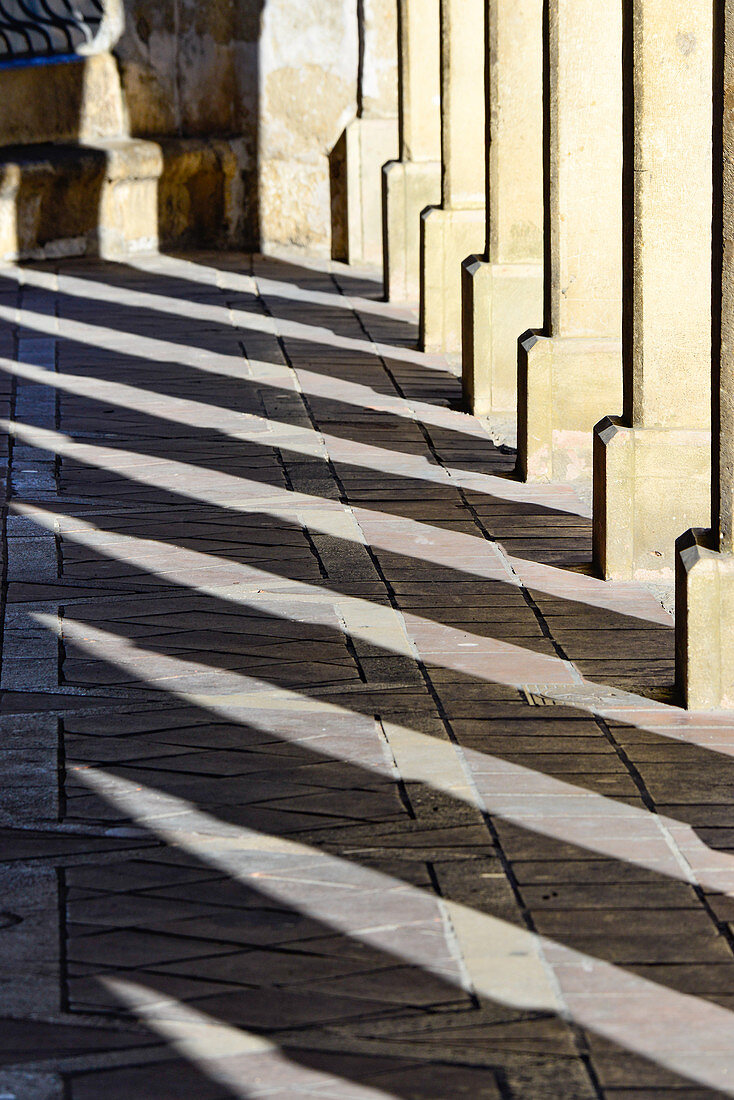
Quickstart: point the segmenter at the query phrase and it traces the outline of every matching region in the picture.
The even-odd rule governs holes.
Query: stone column
[[[397,34],[397,0],[363,0],[359,10],[360,49],[358,91],[358,116],[346,128],[347,258],[350,263],[380,264],[383,256],[382,228],[381,173],[383,165],[399,155],[398,113]]]
[[[676,610],[677,680],[686,703],[691,709],[734,708],[734,0],[716,6],[715,48],[716,54],[714,109],[714,283],[712,328],[713,352],[712,493],[712,524],[710,529],[691,529],[676,542]]]
[[[398,0],[399,127],[400,137],[400,159],[386,164],[383,169],[383,257],[385,293],[388,300],[418,302],[420,289],[420,213],[426,207],[441,200],[440,58],[440,37],[439,0]]]
[[[672,581],[675,538],[689,526],[709,526],[710,510],[712,76],[713,6],[710,0],[692,0],[684,5],[670,4],[668,0],[624,0],[625,39],[624,322],[623,330],[624,416],[604,418],[594,431],[594,553],[597,566],[606,577]]]
[[[518,471],[525,480],[577,480],[591,483],[594,424],[608,411],[622,408],[621,318],[622,314],[622,18],[620,0],[595,0],[594,17],[589,19],[588,0],[547,0],[546,84],[544,134],[546,157],[545,322],[542,334],[529,333],[520,341],[518,368]]]
[[[481,251],[484,246],[486,211],[486,152],[484,49],[487,0],[441,0],[441,138],[442,182],[441,205],[424,211],[421,217],[421,254],[420,321],[421,345],[424,350],[459,355],[461,351],[461,281],[462,263],[468,255]]]
[[[497,411],[515,412],[517,395],[517,339],[523,331],[543,326],[543,0],[489,0],[486,48],[487,81],[485,90],[488,145],[486,223],[486,248],[483,256],[472,256],[464,262],[462,277],[462,361],[464,394],[467,407],[478,416]]]

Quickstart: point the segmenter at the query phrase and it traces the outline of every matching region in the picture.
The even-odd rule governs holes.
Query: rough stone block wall
[[[223,233],[244,246],[296,245],[329,254],[331,242],[329,156],[346,125],[356,115],[360,49],[357,0],[206,0],[125,0],[126,29],[116,48],[132,135],[162,140],[194,138],[207,141],[229,139],[237,167],[225,197],[218,193],[211,199],[224,211],[241,203],[241,224],[224,226]],[[196,184],[198,196],[206,198],[205,166],[222,158],[203,153]],[[182,215],[179,209],[169,212],[174,221]]]

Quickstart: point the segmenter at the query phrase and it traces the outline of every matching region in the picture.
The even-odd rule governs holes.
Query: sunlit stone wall
[[[356,0],[268,0],[265,7],[260,48],[261,82],[260,158],[261,218],[264,242],[293,244],[327,251],[330,246],[330,192],[328,156],[356,110],[359,43]]]

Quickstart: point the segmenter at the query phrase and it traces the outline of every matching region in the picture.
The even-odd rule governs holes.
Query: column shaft
[[[397,0],[362,0],[359,10],[359,27],[360,47],[357,116],[346,128],[347,204],[347,259],[349,263],[378,264],[383,260],[381,174],[383,165],[399,155],[397,54],[398,50]]]
[[[484,246],[486,209],[485,42],[487,0],[441,0],[441,134],[442,180],[441,206],[424,211],[421,220],[421,345],[426,350],[458,355],[461,351],[461,264],[468,254],[480,252]]]
[[[546,0],[546,64],[545,141],[546,155],[545,324],[542,335],[529,334],[519,342],[518,459],[520,474],[528,480],[592,480],[593,425],[611,408],[622,408],[621,316],[622,306],[622,23],[619,0],[598,0],[591,20],[586,0]]]
[[[462,356],[464,394],[468,409],[480,415],[496,412],[515,412],[517,396],[517,341],[521,332],[542,326],[543,294],[543,0],[489,0],[488,27],[486,44],[488,77],[485,90],[488,143],[486,225],[486,249],[483,256],[471,256],[462,267],[462,307],[463,325]]]
[[[710,513],[711,240],[713,6],[710,0],[693,0],[682,7],[663,0],[624,0],[625,41],[625,160],[624,213],[625,283],[623,337],[624,418],[606,417],[595,432],[595,560],[607,577],[672,580],[675,537],[689,525],[708,525]]]
[[[486,102],[488,121],[487,251],[489,260],[495,264],[534,263],[542,260],[543,237],[542,114],[543,79],[543,0],[490,0],[488,35],[489,63]]]
[[[485,201],[486,178],[484,156],[484,45],[486,0],[441,0],[441,146],[443,170],[442,205],[444,209],[481,208]]]
[[[416,162],[434,162],[440,159],[441,141],[440,70],[440,0],[399,0],[399,26],[400,116],[401,160]]]
[[[713,365],[712,478],[712,528],[690,530],[676,541],[676,612],[677,680],[686,704],[695,710],[734,706],[734,0],[727,0],[715,9],[714,164],[714,284],[712,325]]]
[[[633,55],[631,74],[632,126],[627,152],[634,167],[626,226],[626,257],[632,269],[625,332],[625,419],[632,427],[710,427],[710,386],[711,326],[711,137],[712,3],[698,0],[679,9],[663,0],[636,0],[628,3]]]
[[[716,477],[713,482],[713,525],[718,529],[720,548],[725,554],[734,554],[734,0],[726,0],[720,24],[717,28],[717,54],[724,76],[716,91],[717,124],[715,130],[721,141],[721,151],[714,150],[717,157],[716,200],[717,229],[721,234],[720,251],[716,253],[717,267],[720,266],[721,292],[716,303],[713,320],[715,337],[714,374],[716,414],[713,425],[713,466]]]
[[[359,114],[364,119],[398,118],[398,57],[397,0],[362,0],[360,37]]]
[[[440,201],[441,192],[440,37],[440,0],[398,0],[399,159],[385,164],[383,171],[383,263],[386,298],[397,301],[418,301],[420,284],[420,214],[423,209]]]

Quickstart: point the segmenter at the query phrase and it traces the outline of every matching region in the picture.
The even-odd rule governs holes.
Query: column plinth
[[[713,548],[714,536],[710,529],[690,529],[676,542],[676,640],[677,680],[687,706],[695,710],[734,708],[734,554],[718,552]]]
[[[517,404],[517,343],[519,334],[540,324],[543,296],[543,271],[541,263],[492,263],[473,255],[464,262],[462,273],[462,314],[463,322],[462,355],[463,391],[467,408],[476,415],[484,416],[494,412],[515,412]]]
[[[347,261],[351,264],[380,265],[383,261],[383,221],[381,183],[381,173],[384,165],[396,157],[398,149],[398,119],[384,118],[357,118],[348,125],[345,132],[347,176]]]
[[[439,161],[429,162],[394,161],[384,165],[383,172],[383,255],[385,297],[390,301],[418,303],[420,297],[421,267],[420,254],[421,212],[441,199],[441,166]]]
[[[663,583],[672,582],[674,545],[678,534],[691,524],[691,519],[707,508],[710,489],[710,434],[705,431],[681,428],[661,429],[634,429],[626,425],[621,417],[604,417],[596,427],[594,437],[594,555],[603,576]]]
[[[454,209],[434,206],[424,210],[421,215],[420,228],[420,318],[421,348],[425,351],[457,356],[461,353],[462,331],[462,263],[481,244],[485,231],[485,213],[482,208],[466,209]]]
[[[521,338],[518,345],[518,428],[518,473],[524,481],[581,481],[590,479],[592,467],[593,425],[598,418],[600,404],[614,394],[621,401],[621,341],[610,338],[547,337],[531,332]]]

